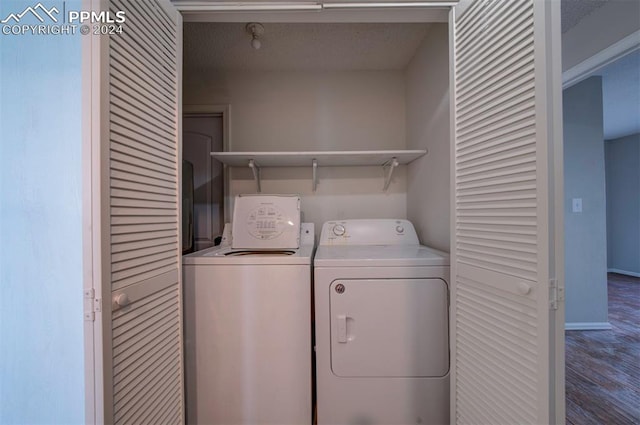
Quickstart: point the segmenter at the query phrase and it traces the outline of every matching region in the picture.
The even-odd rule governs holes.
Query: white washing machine
[[[317,425],[360,425],[449,424],[449,365],[448,302],[449,254],[420,245],[413,225],[407,220],[344,220],[324,223],[314,262],[316,353]]]
[[[312,406],[311,268],[314,249],[314,224],[300,224],[300,204],[298,196],[256,196],[236,197],[231,235],[225,234],[222,245],[183,257],[187,420],[188,424],[229,425],[286,425],[312,424]]]

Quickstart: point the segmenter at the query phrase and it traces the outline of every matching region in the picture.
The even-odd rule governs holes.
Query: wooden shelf
[[[382,190],[386,191],[390,183],[394,169],[399,165],[407,164],[426,154],[427,150],[378,150],[376,151],[316,151],[294,152],[290,151],[278,152],[211,152],[211,156],[217,160],[229,166],[240,167],[248,167],[252,170],[256,184],[257,191],[261,192],[260,181],[260,167],[297,167],[312,166],[313,191],[315,192],[317,185],[317,166],[381,166],[388,169]]]

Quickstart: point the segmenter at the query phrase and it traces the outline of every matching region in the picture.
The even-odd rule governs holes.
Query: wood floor
[[[609,425],[640,424],[640,279],[616,274],[608,274],[609,305],[609,320],[613,329],[605,331],[566,331],[566,387],[567,425]]]

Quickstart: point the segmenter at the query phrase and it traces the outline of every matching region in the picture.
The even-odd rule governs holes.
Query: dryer
[[[236,197],[232,230],[226,227],[222,245],[188,255],[183,258],[184,287],[185,353],[187,423],[215,425],[253,425],[312,424],[311,268],[314,249],[314,228],[312,223],[300,223],[300,201],[298,196],[270,196],[256,195]]]
[[[327,222],[323,226],[314,264],[315,305],[317,416],[318,425],[356,425],[449,424],[449,369],[448,302],[449,254],[420,245],[413,225],[408,220],[345,220]]]

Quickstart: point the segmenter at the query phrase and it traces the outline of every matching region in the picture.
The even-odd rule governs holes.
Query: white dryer
[[[317,425],[352,425],[449,424],[449,365],[448,302],[449,254],[420,245],[413,225],[407,220],[344,220],[324,223],[314,262],[316,353]]]
[[[187,423],[217,425],[255,425],[312,424],[312,408],[311,268],[314,249],[314,224],[300,223],[299,197],[287,196],[255,196],[235,198],[233,231],[230,236],[226,230],[222,245],[183,257],[184,291],[186,396],[187,402]]]

